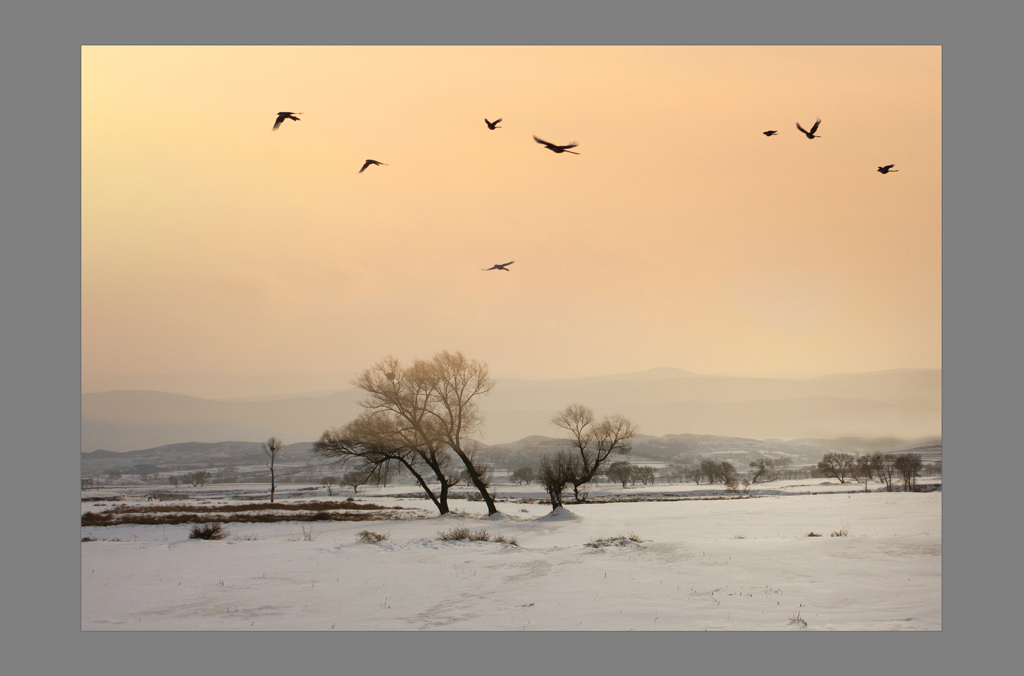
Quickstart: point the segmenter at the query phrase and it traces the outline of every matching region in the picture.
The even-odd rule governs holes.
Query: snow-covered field
[[[82,556],[82,630],[639,630],[941,630],[941,492],[904,493],[816,479],[757,484],[750,497],[729,495],[719,487],[672,484],[624,489],[607,485],[593,491],[591,499],[646,497],[647,501],[566,504],[566,511],[552,514],[550,504],[517,502],[544,497],[537,486],[498,486],[500,514],[489,518],[481,501],[452,500],[453,513],[440,518],[427,500],[414,497],[412,487],[359,489],[356,500],[412,508],[401,520],[228,523],[225,541],[189,540],[190,525],[134,525],[82,527]],[[212,487],[175,491],[212,504],[267,499],[266,486]],[[99,490],[84,493],[83,512],[142,502],[151,490],[106,490],[110,503]],[[516,540],[519,544],[437,540],[438,533],[463,525]],[[344,500],[354,494],[287,486],[278,489],[283,501]],[[376,544],[361,543],[356,535],[364,529],[390,536]],[[588,547],[594,540],[632,534],[643,539]]]

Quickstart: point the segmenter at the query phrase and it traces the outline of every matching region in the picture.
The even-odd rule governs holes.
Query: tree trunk
[[[549,497],[551,501],[552,507],[552,511],[555,511],[558,507],[562,506],[561,498],[560,494],[554,491],[549,491]]]
[[[480,493],[488,509],[488,516],[498,513],[496,506],[479,473],[473,463],[465,453],[459,448],[452,448],[463,462],[466,468],[472,482]]]

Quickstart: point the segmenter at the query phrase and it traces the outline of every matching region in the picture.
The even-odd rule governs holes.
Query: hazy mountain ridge
[[[478,438],[490,445],[559,433],[550,418],[574,401],[590,406],[598,416],[618,413],[628,416],[648,435],[699,434],[757,439],[839,438],[845,436],[915,438],[941,434],[941,370],[903,370],[794,379],[703,376],[675,369],[655,369],[647,372],[570,380],[498,381],[491,394],[478,400],[484,421]],[[259,443],[274,435],[288,442],[316,440],[326,428],[345,425],[361,412],[362,391],[348,388],[325,396],[286,397],[272,400],[226,401],[153,391],[115,391],[82,395],[82,450],[104,449],[121,452],[189,441],[213,443],[228,439]]]

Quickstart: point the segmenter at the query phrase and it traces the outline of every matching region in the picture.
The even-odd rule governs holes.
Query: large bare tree
[[[488,486],[488,478],[482,470],[475,465],[476,452],[468,442],[469,435],[479,430],[482,420],[476,398],[488,394],[495,384],[490,380],[487,364],[468,359],[460,352],[452,353],[445,351],[435,355],[429,362],[415,362],[414,369],[419,366],[425,370],[436,387],[434,396],[430,398],[428,409],[431,430],[463,463],[470,480],[480,493],[487,507],[489,516],[498,512]]]
[[[449,489],[458,483],[460,472],[453,469],[457,457],[463,466],[467,477],[480,493],[491,515],[498,512],[489,490],[487,473],[477,466],[476,455],[469,438],[482,422],[476,398],[490,392],[493,387],[486,365],[456,353],[444,351],[427,360],[416,360],[408,369],[393,357],[385,358],[361,374],[353,383],[369,395],[361,402],[364,414],[344,428],[327,430],[313,450],[322,456],[354,459],[363,470],[379,472],[389,463],[402,465],[411,472],[442,514],[448,513],[447,498]],[[436,494],[419,466],[426,466],[440,485]]]
[[[579,489],[585,484],[591,481],[601,466],[614,451],[624,455],[631,451],[630,439],[637,433],[638,427],[623,415],[605,416],[600,422],[595,422],[593,411],[588,407],[574,402],[552,418],[551,422],[569,433],[571,443],[579,460],[576,474],[571,481],[575,500],[579,502],[586,498]]]
[[[374,481],[381,482],[392,466],[402,466],[414,477],[442,515],[449,513],[448,496],[450,488],[459,483],[458,472],[451,469],[452,456],[444,449],[422,437],[399,416],[382,410],[375,415],[365,413],[345,427],[328,429],[314,445],[313,452],[322,457],[338,459],[343,465],[354,466],[355,471]],[[439,485],[437,489],[432,488],[429,478],[431,472]]]

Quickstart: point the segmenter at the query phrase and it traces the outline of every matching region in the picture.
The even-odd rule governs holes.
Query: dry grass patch
[[[216,540],[222,540],[229,534],[220,523],[207,523],[205,524],[198,524],[194,525],[189,534],[189,539]]]
[[[643,538],[632,532],[628,534],[622,534],[615,536],[597,538],[586,543],[585,546],[595,548],[615,545],[620,546],[624,546],[632,544],[640,544],[644,542]]]
[[[360,542],[367,543],[374,543],[389,540],[391,534],[387,533],[379,533],[367,530],[357,533],[357,538]]]
[[[518,542],[513,538],[507,538],[501,535],[495,536],[491,535],[486,529],[480,529],[473,531],[464,526],[457,526],[446,532],[438,531],[438,540],[445,541],[482,541],[493,542],[518,546]]]

